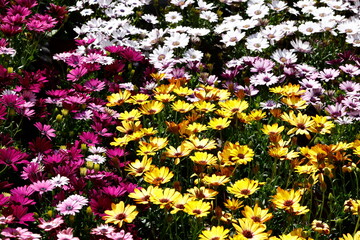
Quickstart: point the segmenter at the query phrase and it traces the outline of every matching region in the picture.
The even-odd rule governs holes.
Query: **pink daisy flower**
[[[41,180],[43,181],[38,181],[30,185],[30,187],[41,194],[46,193],[44,192],[52,191],[55,187],[53,183],[49,180]]]
[[[41,122],[37,122],[33,125],[40,131],[41,134],[45,136],[46,136],[50,141],[52,137],[56,137],[55,130],[51,128],[51,125],[43,124],[39,123]]]
[[[57,218],[50,220],[52,221],[46,221],[42,218],[39,218],[40,224],[37,226],[40,228],[45,230],[43,231],[50,231],[59,227],[64,221],[62,218],[63,217],[55,217]]]
[[[78,238],[73,236],[73,229],[71,228],[67,228],[67,229],[60,231],[57,235],[57,239],[60,240],[81,240]]]

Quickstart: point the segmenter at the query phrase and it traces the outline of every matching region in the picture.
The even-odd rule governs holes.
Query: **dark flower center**
[[[243,189],[239,192],[243,195],[248,195],[252,192],[248,189]]]
[[[249,238],[253,238],[253,233],[252,232],[248,230],[244,230],[242,233],[244,237]]]
[[[122,220],[126,218],[126,215],[123,213],[119,213],[121,214],[116,215],[115,219],[120,220]]]
[[[283,205],[287,207],[289,207],[293,205],[295,203],[291,200],[286,200]]]

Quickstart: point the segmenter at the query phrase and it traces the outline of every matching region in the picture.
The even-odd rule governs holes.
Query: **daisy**
[[[69,227],[70,228],[68,228],[57,233],[57,235],[56,235],[58,240],[81,240],[78,238],[73,236],[73,229]]]
[[[75,213],[79,212],[83,206],[87,204],[88,202],[87,198],[84,197],[76,194],[70,196],[62,202],[60,203],[56,206],[56,210],[60,212],[61,215],[75,215]]]
[[[160,192],[163,190],[159,188],[160,187],[150,185],[147,189],[143,188],[135,188],[133,192],[128,195],[131,198],[138,204],[149,204],[151,195],[156,194],[156,192]]]
[[[198,9],[201,11],[205,11],[210,10],[215,8],[214,4],[212,3],[206,3],[206,2],[202,0],[199,0],[197,1],[198,7],[195,8]]]
[[[277,12],[279,12],[285,10],[287,7],[287,3],[282,1],[276,0],[272,0],[271,3],[268,3],[267,6],[271,9]]]
[[[151,184],[158,186],[158,185],[166,183],[170,181],[174,175],[170,170],[168,167],[163,166],[163,167],[160,168],[156,167],[147,172],[145,172],[144,181],[145,181]]]
[[[245,178],[235,182],[235,183],[230,186],[227,187],[227,191],[230,193],[235,195],[235,197],[240,198],[247,198],[259,189],[259,182],[256,180],[251,180],[247,178]]]
[[[276,101],[271,100],[267,100],[269,101],[263,102],[260,103],[260,107],[263,109],[271,109],[280,108],[281,106],[280,104],[275,102]]]
[[[165,21],[169,22],[170,23],[177,23],[183,19],[182,15],[178,12],[174,11],[171,11],[166,14],[165,15]]]
[[[55,185],[51,182],[53,181],[47,180],[41,180],[36,182],[35,182],[30,185],[31,188],[35,191],[40,192],[38,193],[42,194],[46,192],[51,191],[55,188]]]
[[[327,82],[331,81],[329,80],[333,80],[335,79],[340,75],[340,71],[336,69],[328,68],[324,69],[323,71],[319,72],[319,78],[324,81]]]
[[[257,203],[256,203],[253,209],[251,207],[247,206],[245,206],[243,211],[242,212],[243,216],[246,218],[252,219],[254,222],[265,223],[265,222],[270,220],[273,216],[273,214],[272,213],[268,213],[269,209],[261,209],[258,205]]]
[[[339,88],[344,91],[345,91],[347,95],[354,95],[358,92],[360,91],[360,84],[352,81],[345,81],[341,83],[340,82]]]
[[[219,41],[222,42],[227,46],[225,47],[231,46],[235,46],[245,35],[245,33],[244,33],[239,30],[230,30],[232,31],[228,31],[224,34],[222,34],[222,39]]]
[[[191,48],[187,50],[186,50],[183,55],[183,59],[186,61],[199,61],[199,63],[202,59],[204,54],[202,54],[204,53],[198,50],[193,49],[195,48]]]
[[[243,208],[243,201],[241,201],[237,199],[233,198],[235,199],[226,199],[225,203],[224,201],[224,206],[228,209],[232,211],[235,211],[241,208],[242,206]]]
[[[43,124],[39,123],[41,122],[37,122],[33,125],[40,131],[41,135],[47,136],[46,137],[50,140],[52,139],[50,138],[56,137],[55,130],[51,128],[51,125]]]
[[[174,33],[167,37],[165,38],[164,43],[166,47],[167,45],[170,49],[181,48],[185,48],[188,44],[190,39],[188,35],[184,33]]]
[[[50,220],[52,221],[46,221],[42,218],[40,218],[38,219],[40,223],[38,226],[40,228],[44,230],[45,231],[50,231],[59,227],[64,221],[62,217],[61,216],[59,217],[55,217],[57,218]]]
[[[294,39],[296,40],[292,40],[290,43],[294,49],[294,50],[298,52],[307,53],[311,52],[312,48],[309,42],[306,41],[304,42],[299,39]]]
[[[265,28],[261,30],[261,35],[270,41],[270,44],[275,45],[273,44],[281,39],[282,39],[285,34],[285,32],[283,31],[281,26],[266,26]]]
[[[299,25],[298,27],[298,31],[303,34],[308,35],[310,35],[314,33],[320,32],[321,30],[320,24],[315,22],[313,22],[309,21]]]
[[[210,22],[216,22],[218,21],[218,17],[216,13],[209,11],[202,11],[200,14],[200,18],[203,19],[204,19]]]
[[[59,174],[54,177],[50,179],[51,183],[56,187],[60,187],[64,185],[68,185],[69,184],[69,180],[70,180],[68,177],[62,176]]]
[[[235,228],[238,235],[242,236],[243,237],[238,239],[240,239],[264,240],[268,239],[268,233],[265,232],[266,228],[266,226],[265,225],[258,222],[255,222],[251,219],[248,218],[238,219],[238,224],[233,223],[234,228]]]
[[[356,76],[360,74],[360,68],[354,65],[350,64],[346,64],[343,66],[339,66],[340,69],[344,72],[348,74],[352,77]]]
[[[166,189],[161,189],[161,191],[159,191],[152,193],[150,197],[150,201],[154,204],[160,205],[161,210],[162,209],[164,208],[169,209],[173,204],[175,202],[180,198],[182,197],[181,193],[171,188],[164,188]]]
[[[297,57],[292,50],[282,49],[278,49],[274,51],[271,57],[273,59],[277,62],[281,64],[283,64],[287,65],[295,63],[297,61]]]
[[[358,34],[350,34],[346,36],[346,42],[353,45],[355,47],[360,47],[360,33],[356,33]]]
[[[261,19],[265,18],[265,16],[269,13],[269,9],[266,5],[260,4],[252,4],[247,8],[246,13],[251,19]]]
[[[250,35],[246,40],[246,42],[245,44],[248,50],[259,52],[262,52],[263,49],[265,49],[269,47],[269,43],[267,39],[263,38],[260,34]]]
[[[106,214],[101,218],[106,221],[104,222],[106,223],[110,223],[117,224],[121,228],[124,222],[129,223],[130,223],[134,220],[138,213],[138,211],[136,211],[136,206],[132,205],[129,204],[125,206],[124,202],[122,201],[117,204],[112,203],[111,206],[111,210],[106,210],[104,213]]]
[[[212,118],[208,123],[208,127],[213,129],[216,130],[221,130],[226,128],[230,125],[231,121],[227,118],[223,118],[219,117],[221,118]]]
[[[103,235],[103,236],[112,232],[115,232],[116,229],[113,227],[107,224],[101,224],[95,228],[91,229],[91,234],[98,235]]]
[[[149,56],[150,63],[155,64],[153,65],[157,68],[160,68],[167,63],[174,60],[173,59],[174,53],[172,49],[166,46],[161,47],[159,46],[158,48],[154,49],[154,50]]]
[[[106,158],[102,156],[97,154],[92,154],[94,155],[90,155],[85,158],[86,161],[95,163],[96,164],[101,164],[105,162],[106,160]]]
[[[211,208],[211,206],[209,202],[204,202],[201,200],[197,201],[191,201],[187,202],[184,206],[184,211],[190,215],[192,215],[198,218],[200,217],[204,217],[208,215],[210,211],[209,211]]]
[[[228,234],[230,230],[226,229],[225,230],[223,226],[212,226],[211,229],[205,230],[203,230],[199,236],[199,240],[215,240],[213,239],[220,240],[226,240],[228,236]]]
[[[254,86],[263,85],[269,86],[274,84],[278,83],[279,80],[277,76],[276,76],[271,73],[259,73],[259,74],[251,76],[250,79],[250,83],[254,85]]]
[[[145,14],[140,17],[147,22],[152,24],[156,24],[160,22],[157,20],[157,16],[150,14]]]
[[[313,125],[315,124],[313,120],[311,120],[311,117],[305,114],[303,115],[300,111],[297,116],[295,115],[293,111],[292,112],[291,110],[289,114],[285,112],[282,114],[281,119],[289,123],[295,127],[291,129],[286,133],[289,135],[293,133],[295,133],[295,135],[306,135],[306,137],[310,139],[310,132],[314,132]]]

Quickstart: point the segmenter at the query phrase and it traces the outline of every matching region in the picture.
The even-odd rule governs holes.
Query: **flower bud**
[[[80,170],[80,175],[84,177],[85,175],[86,177],[87,172],[87,168],[85,167],[81,167]]]
[[[62,115],[67,116],[69,112],[70,111],[66,109],[62,109],[61,111]]]
[[[59,114],[57,114],[56,119],[57,122],[61,122],[63,119],[63,115]]]

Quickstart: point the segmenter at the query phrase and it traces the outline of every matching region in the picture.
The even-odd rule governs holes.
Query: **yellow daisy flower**
[[[121,132],[125,134],[131,134],[135,132],[136,131],[140,130],[142,127],[141,122],[139,121],[121,121],[121,125],[117,126],[116,129]]]
[[[155,167],[149,171],[144,174],[144,180],[148,183],[158,186],[158,185],[166,183],[170,181],[174,175],[169,169],[169,168],[164,166],[160,168],[156,167]]]
[[[360,240],[360,231],[357,231],[354,235],[353,237],[350,233],[344,234],[343,233],[343,237],[340,237],[339,240]]]
[[[230,210],[233,211],[235,211],[241,208],[242,206],[243,208],[243,201],[241,201],[237,199],[233,198],[234,199],[226,199],[225,203],[224,201],[224,206]]]
[[[131,97],[131,92],[127,90],[124,90],[124,92],[119,91],[119,93],[114,93],[109,96],[107,96],[108,104],[107,102],[106,106],[110,107],[123,105],[122,104]]]
[[[140,110],[134,109],[133,108],[130,112],[126,111],[122,113],[119,114],[119,119],[125,121],[138,121],[142,115],[139,111]]]
[[[190,156],[190,159],[195,163],[201,165],[213,165],[217,163],[218,159],[217,157],[210,153],[204,152],[196,152],[195,151],[194,156]]]
[[[146,103],[147,101],[148,103],[149,95],[141,93],[138,93],[138,94],[131,96],[130,99],[126,100],[127,103],[134,104],[134,105],[137,104],[141,105]]]
[[[224,185],[230,181],[230,178],[227,178],[229,177],[213,174],[210,176],[205,176],[202,180],[204,184],[212,186],[219,186]]]
[[[227,237],[230,230],[226,229],[225,230],[223,226],[212,226],[211,229],[202,231],[200,235],[199,236],[199,240],[226,240]]]
[[[227,191],[230,193],[235,195],[235,197],[240,198],[247,198],[259,189],[259,182],[256,180],[251,180],[247,178],[245,178],[235,182],[235,183],[230,186],[227,187]]]
[[[191,111],[194,107],[194,105],[181,100],[179,100],[175,102],[172,105],[172,109],[176,111],[181,113],[185,113]]]
[[[268,213],[269,209],[261,209],[258,205],[256,203],[253,209],[251,207],[247,206],[245,206],[243,211],[242,212],[243,216],[246,218],[252,219],[255,222],[264,223],[269,220],[273,217],[272,213]]]
[[[184,208],[184,212],[185,212],[198,218],[200,217],[204,217],[208,215],[210,211],[211,207],[210,203],[208,202],[204,202],[201,200],[197,201],[190,201],[185,204]]]
[[[231,112],[231,115],[242,112],[248,108],[249,106],[247,102],[243,100],[237,99],[233,99],[225,101],[221,102],[222,101],[218,102],[219,106],[224,110]]]
[[[230,125],[231,121],[227,118],[213,118],[209,121],[208,126],[208,127],[216,130],[221,130],[226,128]]]
[[[283,120],[289,123],[295,127],[291,129],[286,133],[289,135],[295,133],[295,135],[306,135],[307,139],[311,139],[310,132],[314,132],[314,128],[313,128],[315,123],[311,118],[311,117],[305,114],[303,115],[300,111],[296,116],[293,111],[290,111],[290,113],[283,113],[281,117],[282,119]]]
[[[214,198],[218,193],[218,192],[212,189],[207,188],[203,187],[197,188],[199,187],[193,187],[195,188],[188,189],[187,191],[188,193],[189,191],[191,200],[195,200],[210,199],[214,199]]]
[[[162,209],[165,208],[170,209],[174,202],[177,201],[178,198],[181,198],[181,193],[171,188],[164,188],[166,189],[161,189],[161,191],[157,191],[152,193],[150,197],[150,201],[154,204],[160,205],[161,210]]]
[[[137,204],[149,204],[150,200],[150,196],[153,194],[157,194],[155,193],[158,192],[162,191],[159,187],[150,185],[147,189],[143,188],[140,189],[136,188],[135,187],[134,192],[130,193],[128,196],[133,199],[136,203]]]
[[[161,102],[154,100],[153,100],[141,105],[141,107],[139,109],[142,114],[147,115],[153,115],[158,113],[161,112],[164,107],[164,104]]]
[[[216,110],[216,105],[210,102],[202,101],[197,101],[199,102],[195,102],[194,105],[199,112],[202,112],[206,113],[211,112],[215,110]]]
[[[112,210],[107,210],[103,213],[107,214],[101,218],[106,221],[104,222],[106,223],[110,223],[117,224],[121,229],[123,222],[130,223],[134,220],[138,213],[138,211],[136,211],[136,206],[128,204],[126,207],[123,201],[119,202],[121,203],[116,204],[112,203],[111,206]]]
[[[125,170],[129,172],[129,174],[135,176],[139,176],[143,175],[144,172],[149,171],[151,166],[152,160],[152,158],[148,158],[147,156],[143,156],[142,160],[137,159],[133,162],[129,163]]]
[[[264,240],[268,239],[268,233],[264,231],[266,230],[266,226],[265,225],[258,222],[254,222],[253,220],[246,218],[238,220],[238,224],[233,223],[234,228],[235,227],[237,234],[243,237],[245,237],[245,239],[258,240]],[[238,239],[242,239],[240,238],[235,238]]]

